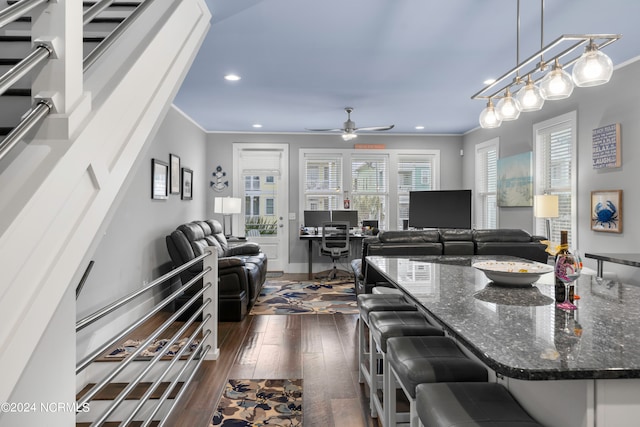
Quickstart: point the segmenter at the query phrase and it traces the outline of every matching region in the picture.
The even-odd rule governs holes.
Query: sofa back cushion
[[[473,240],[476,242],[531,242],[532,240],[531,236],[527,231],[520,229],[485,229],[481,230],[473,230]]]
[[[207,224],[210,228],[212,237],[215,239],[222,248],[224,253],[226,253],[229,247],[228,242],[224,234],[222,226],[219,221],[211,219],[207,219],[209,220],[202,221]]]
[[[439,231],[440,237],[442,242],[463,241],[472,242],[473,238],[473,230],[469,229],[440,229]]]
[[[426,243],[436,243],[440,241],[440,235],[438,230],[392,230],[388,231],[382,231],[378,236],[381,243],[407,243],[411,244]]]

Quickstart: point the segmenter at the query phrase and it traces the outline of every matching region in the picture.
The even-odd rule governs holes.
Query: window
[[[409,193],[412,191],[422,191],[433,190],[433,158],[430,156],[410,156],[400,155],[398,158],[398,191],[397,216],[398,220],[397,225],[397,229],[402,229],[402,222],[409,219]]]
[[[341,203],[343,193],[342,176],[342,156],[336,155],[310,155],[305,157],[304,164],[304,209],[311,210],[331,210],[338,209]]]
[[[265,182],[268,183],[274,183],[274,176],[266,176]]]
[[[260,190],[260,177],[258,176],[245,176],[245,190]]]
[[[559,196],[559,218],[551,218],[551,241],[560,242],[560,230],[568,230],[569,246],[576,246],[576,201],[574,196],[576,192],[576,112],[571,112],[556,118],[534,125],[535,155],[535,194],[554,194]],[[546,235],[545,218],[535,218],[535,234]]]
[[[475,192],[475,228],[482,229],[493,229],[497,228],[497,163],[499,147],[499,138],[495,139],[476,145],[475,168],[476,185]]]
[[[352,202],[351,209],[358,211],[359,223],[364,219],[378,219],[381,223],[385,222],[388,199],[388,155],[355,155],[351,157],[351,196]]]
[[[367,219],[378,220],[381,229],[401,229],[402,219],[408,219],[409,191],[417,190],[438,189],[439,183],[439,150],[400,150],[302,149],[300,153],[300,164],[304,166],[301,188],[301,197],[300,210],[330,210],[343,209],[343,199],[346,195],[351,201],[350,209],[357,210],[359,222]]]
[[[245,217],[257,216],[261,215],[260,214],[260,196],[251,196],[247,195],[245,198]]]
[[[274,215],[274,199],[272,198],[268,198],[264,201],[266,202],[266,205],[265,210],[266,208],[265,214],[268,215]]]

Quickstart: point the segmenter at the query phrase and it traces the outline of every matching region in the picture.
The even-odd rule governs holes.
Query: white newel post
[[[43,43],[53,47],[54,51],[44,67],[33,79],[32,92],[35,102],[41,99],[50,100],[53,104],[53,109],[40,130],[50,138],[66,140],[70,138],[90,112],[91,104],[89,94],[84,93],[83,78],[83,11],[82,2],[77,0],[50,0],[32,16],[32,42],[34,46]]]
[[[212,254],[204,259],[204,269],[210,268],[210,271],[204,275],[203,282],[204,286],[210,282],[212,286],[207,289],[203,295],[203,300],[211,299],[211,303],[206,306],[203,312],[203,318],[210,314],[211,318],[204,327],[203,331],[210,329],[211,333],[205,341],[203,348],[210,344],[211,347],[205,356],[205,360],[215,360],[219,357],[218,338],[218,255],[216,247],[206,247]]]

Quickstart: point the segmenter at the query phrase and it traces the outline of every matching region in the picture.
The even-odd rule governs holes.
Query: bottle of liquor
[[[568,233],[565,229],[560,232],[561,238],[560,247],[555,257],[555,262],[561,256],[569,252],[568,247]],[[556,302],[560,303],[565,300],[565,286],[563,282],[555,275],[555,296]]]

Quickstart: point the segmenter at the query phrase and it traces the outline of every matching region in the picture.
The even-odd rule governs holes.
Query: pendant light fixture
[[[516,120],[521,112],[536,111],[541,109],[546,100],[557,100],[569,97],[572,93],[574,86],[585,87],[594,86],[606,83],[610,80],[613,70],[613,65],[610,58],[602,52],[603,48],[621,38],[621,34],[564,34],[544,47],[544,0],[541,0],[540,50],[521,62],[519,58],[520,38],[520,0],[517,0],[517,61],[516,66],[476,93],[470,98],[488,100],[486,108],[480,113],[480,123],[483,128],[494,128],[500,126],[502,120]],[[586,46],[582,56],[569,57],[576,49]],[[564,70],[561,63],[567,68],[573,66],[571,75]],[[496,107],[492,106],[494,97],[500,99]],[[546,54],[553,56],[545,58]],[[527,75],[526,79],[519,77]]]
[[[482,128],[496,128],[500,126],[502,122],[502,119],[496,110],[490,97],[489,99],[486,108],[482,111],[479,118],[479,122]]]
[[[541,109],[544,103],[544,98],[543,98],[539,87],[534,84],[531,78],[530,73],[527,77],[527,82],[525,86],[518,91],[517,95],[517,99],[521,107],[521,111],[525,112],[536,111]]]
[[[553,69],[547,73],[540,83],[540,88],[542,96],[545,100],[558,100],[567,98],[572,94],[574,87],[573,81],[570,75],[562,69],[558,59],[556,57]]]
[[[582,56],[578,59],[573,67],[572,74],[575,85],[579,87],[588,87],[595,86],[607,83],[610,79],[613,72],[613,65],[611,60],[606,54],[602,53],[591,39]]]

